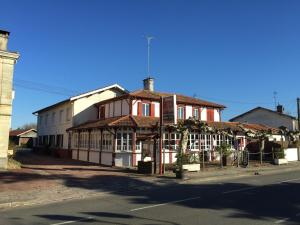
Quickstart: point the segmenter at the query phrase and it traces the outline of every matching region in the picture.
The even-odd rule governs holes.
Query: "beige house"
[[[122,95],[128,92],[124,88],[117,84],[108,86],[76,96],[70,98],[32,113],[37,116],[37,136],[36,147],[50,147],[57,150],[58,154],[63,157],[68,157],[69,155],[68,149],[70,145],[71,138],[66,131],[69,128],[84,123],[88,120],[96,120],[98,117],[98,109],[94,105],[95,103]]]
[[[12,106],[13,94],[13,89],[12,91],[13,83],[13,79],[14,65],[19,57],[19,53],[8,51],[7,47],[9,35],[9,32],[0,30],[0,169],[6,169],[7,167],[8,144],[9,140],[9,132],[11,125]]]

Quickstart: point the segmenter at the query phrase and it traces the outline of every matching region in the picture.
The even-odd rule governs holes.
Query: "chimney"
[[[5,51],[7,51],[7,45],[8,41],[9,33],[8,31],[0,30],[0,50]]]
[[[277,107],[277,112],[279,113],[283,113],[284,111],[284,107],[283,106],[278,104]]]
[[[153,91],[154,91],[154,78],[149,77],[143,80],[144,87],[144,90]]]

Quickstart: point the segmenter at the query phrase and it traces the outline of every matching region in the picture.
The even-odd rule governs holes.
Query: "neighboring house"
[[[277,128],[281,126],[287,127],[289,130],[293,131],[298,130],[298,123],[296,118],[292,116],[285,114],[284,115],[284,110],[282,106],[278,104],[277,108],[277,112],[266,108],[261,107],[257,107],[253,109],[235,117],[229,120],[232,122],[253,123],[259,124],[263,124],[268,126]]]
[[[99,113],[97,120],[87,122],[69,129],[68,130],[72,137],[72,142],[71,146],[73,159],[109,165],[122,166],[127,167],[136,166],[138,161],[147,156],[153,160],[157,152],[158,140],[157,132],[159,128],[161,105],[160,107],[161,98],[174,95],[173,93],[164,93],[154,91],[154,85],[152,77],[144,80],[144,89],[124,94],[114,98],[103,101],[99,101],[96,105]],[[175,114],[178,120],[183,120],[191,117],[212,123],[220,123],[221,119],[221,112],[225,107],[223,105],[194,98],[187,96],[176,94],[176,110]],[[176,155],[179,144],[180,137],[178,133],[168,130],[164,130],[163,135],[163,146],[165,154],[165,163],[171,163],[176,161]],[[193,151],[203,150],[208,151],[212,149],[212,143],[221,144],[220,138],[216,136],[214,141],[212,135],[200,134],[196,132],[189,135],[189,149]],[[228,139],[227,142],[233,141]]]
[[[27,130],[22,129],[19,129],[15,130],[11,130],[9,134],[10,144],[14,144],[16,146],[21,146],[32,147],[33,145],[33,141],[37,136],[37,131],[34,129],[25,129]]]
[[[89,120],[97,119],[98,113],[98,109],[94,105],[95,103],[122,95],[128,92],[124,88],[117,84],[112,85],[92,91],[79,95],[70,98],[32,113],[37,116],[37,131],[38,139],[36,145],[43,148],[47,146],[57,150],[59,155],[69,157],[69,152],[67,151],[70,147],[71,139],[68,135],[66,131],[69,128],[85,122]]]

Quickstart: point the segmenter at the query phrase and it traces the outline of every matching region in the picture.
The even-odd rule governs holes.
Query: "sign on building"
[[[163,97],[162,101],[163,103],[162,112],[163,124],[176,124],[177,122],[177,118],[176,101],[176,95],[171,95],[173,96]]]

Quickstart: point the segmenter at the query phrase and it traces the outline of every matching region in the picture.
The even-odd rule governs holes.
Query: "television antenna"
[[[150,76],[150,56],[151,44],[151,40],[155,38],[152,36],[146,36],[147,42],[147,71],[149,78]]]
[[[273,93],[274,102],[275,108],[276,110],[277,104],[277,94],[278,94],[275,90]]]

